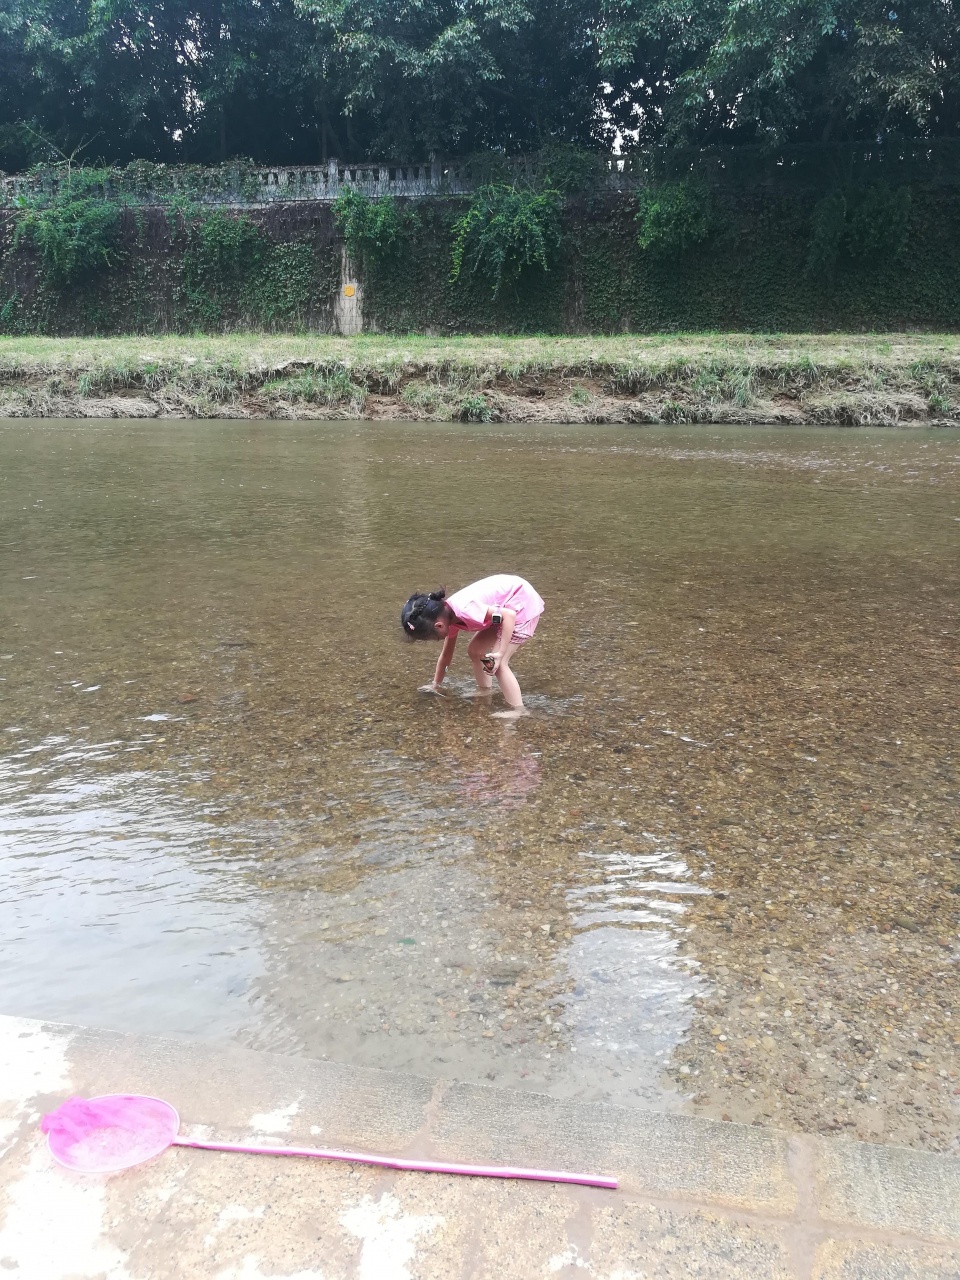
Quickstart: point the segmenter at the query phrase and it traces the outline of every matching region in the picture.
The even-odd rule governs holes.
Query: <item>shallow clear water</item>
[[[678,1049],[716,1031],[732,969],[820,951],[836,933],[879,939],[905,911],[947,965],[937,1008],[956,1000],[956,704],[960,435],[949,432],[473,427],[431,424],[0,423],[0,1011],[144,1031],[234,1038],[251,1046],[641,1105],[682,1105]],[[462,654],[447,699],[417,695],[438,651],[403,643],[396,616],[408,592],[505,570],[523,572],[547,600],[547,614],[515,665],[532,715],[511,725],[471,698]]]

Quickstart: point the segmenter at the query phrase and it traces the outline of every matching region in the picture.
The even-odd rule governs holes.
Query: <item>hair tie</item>
[[[411,632],[415,630],[415,628],[412,622],[408,621],[407,626],[408,628]]]

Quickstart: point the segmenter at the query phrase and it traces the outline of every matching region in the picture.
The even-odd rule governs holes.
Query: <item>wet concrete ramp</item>
[[[626,1280],[648,1277],[715,1277],[932,1280],[960,1275],[960,1162],[951,1157],[646,1111],[559,1101],[546,1097],[247,1051],[229,1046],[157,1039],[0,1017],[0,1262],[5,1274],[37,1280],[104,1277],[137,1280],[207,1275],[222,1280],[293,1280],[569,1277]],[[389,1172],[364,1166],[170,1149],[149,1163],[111,1178],[79,1177],[54,1165],[36,1121],[72,1092],[87,1096],[112,1091],[151,1093],[174,1102],[189,1135],[332,1146],[466,1162],[513,1163],[612,1174],[622,1179],[620,1191]]]

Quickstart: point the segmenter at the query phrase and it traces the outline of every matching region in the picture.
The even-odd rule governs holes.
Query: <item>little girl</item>
[[[444,643],[435,671],[433,688],[441,685],[452,659],[460,630],[474,632],[468,649],[479,691],[492,691],[492,678],[495,673],[504,697],[510,708],[521,709],[523,705],[520,687],[509,663],[519,647],[533,635],[545,606],[541,597],[525,579],[512,574],[497,574],[478,581],[447,597],[445,589],[427,593],[413,593],[401,610],[401,624],[408,639],[443,639]]]

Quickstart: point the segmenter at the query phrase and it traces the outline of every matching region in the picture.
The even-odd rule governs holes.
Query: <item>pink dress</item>
[[[485,627],[487,610],[508,608],[516,612],[516,619],[512,642],[519,644],[532,636],[545,606],[542,599],[529,582],[519,576],[510,574],[495,574],[463,588],[447,598],[446,602],[463,628],[472,631],[480,631]]]

